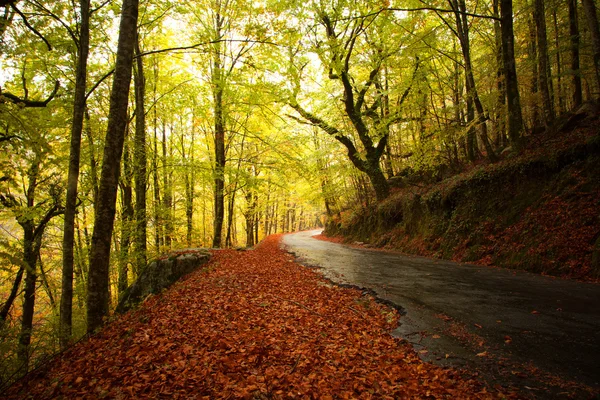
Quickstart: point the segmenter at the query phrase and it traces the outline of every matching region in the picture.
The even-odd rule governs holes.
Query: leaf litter
[[[295,264],[292,256],[279,248],[281,234],[267,237],[256,249],[250,251],[216,250],[206,269],[192,273],[161,294],[149,298],[138,308],[114,320],[98,333],[59,356],[52,364],[14,385],[7,394],[9,398],[67,398],[90,399],[102,398],[211,399],[217,398],[266,399],[302,398],[307,399],[415,399],[449,398],[474,399],[507,398],[499,392],[491,393],[478,381],[459,372],[423,362],[409,344],[389,335],[398,323],[399,313],[356,289],[328,285],[317,271]]]

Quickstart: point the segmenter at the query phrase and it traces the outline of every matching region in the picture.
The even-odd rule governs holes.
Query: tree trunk
[[[583,100],[581,75],[580,66],[580,37],[578,23],[577,0],[568,0],[569,16],[569,26],[571,50],[571,67],[572,97],[572,109],[575,110],[581,105]]]
[[[544,0],[534,0],[534,17],[536,28],[536,36],[538,48],[538,66],[539,88],[542,96],[544,123],[547,126],[551,125],[554,118],[554,109],[550,91],[549,61],[546,24]]]
[[[60,330],[59,339],[60,347],[64,349],[69,343],[72,332],[73,273],[74,258],[73,251],[74,246],[75,218],[77,203],[78,181],[80,164],[81,137],[82,135],[86,103],[87,62],[89,50],[89,28],[90,0],[80,0],[80,29],[74,97],[72,126],[71,131],[70,151],[64,221],[63,250],[62,287],[60,305]]]
[[[503,48],[503,59],[505,82],[507,98],[507,121],[508,135],[512,145],[518,148],[521,146],[521,136],[523,128],[523,121],[516,69],[516,64],[514,52],[513,10],[512,0],[500,0],[501,14],[501,28]]]
[[[163,163],[162,167],[163,177],[163,195],[162,216],[162,220],[165,226],[164,233],[164,244],[168,251],[171,249],[172,236],[171,238],[172,230],[172,220],[171,216],[172,200],[172,193],[171,182],[169,178],[169,172],[167,162],[168,159],[167,146],[166,125],[163,121],[162,149]],[[173,131],[171,126],[171,135]]]
[[[559,35],[559,29],[557,12],[555,7],[552,14],[553,15],[554,31],[556,69],[555,76],[556,74],[556,92],[552,92],[552,76],[550,68],[548,72],[550,79],[551,86],[550,87],[552,96],[551,97],[556,99],[558,103],[556,110],[555,115],[560,115],[565,109],[563,91],[563,87],[562,80],[563,70],[561,58],[561,45]]]
[[[532,60],[530,64],[531,70],[531,93],[533,98],[537,99],[539,91],[539,78],[538,53],[537,36],[535,22],[533,16],[529,22],[529,56]],[[542,125],[542,121],[540,117],[540,106],[538,105],[538,101],[532,101],[531,110],[531,119],[532,121],[531,126],[535,128]]]
[[[36,265],[41,244],[41,236],[33,234],[35,229],[32,221],[28,221],[21,225],[24,231],[23,248],[23,255],[26,268],[22,313],[21,330],[19,337],[18,354],[19,363],[21,364],[24,371],[28,371],[29,361],[29,346],[31,342],[31,337],[33,325],[33,320],[35,301],[35,293],[37,277]]]
[[[135,219],[132,198],[133,198],[132,177],[134,174],[131,167],[131,158],[129,152],[129,145],[126,141],[124,145],[123,164],[123,174],[121,185],[122,206],[121,217],[121,235],[118,274],[118,280],[117,287],[119,296],[128,288],[128,269],[131,240],[135,233],[133,229],[133,224]]]
[[[127,109],[131,79],[134,49],[138,15],[138,0],[123,0],[118,43],[117,57],[111,93],[108,121],[102,168],[90,255],[90,264],[88,278],[87,317],[87,330],[91,333],[101,326],[109,311],[109,283],[110,243],[114,225],[116,198],[125,131],[127,120]]]
[[[504,79],[504,72],[502,60],[502,39],[500,21],[494,19],[494,32],[496,48],[496,55],[497,71],[496,75],[497,79],[498,103],[496,114],[496,129],[500,146],[505,147],[507,143],[506,136],[506,131],[505,116],[504,114],[506,106],[506,95]],[[493,10],[494,16],[499,17],[500,13],[499,8],[499,0],[493,0]]]
[[[16,298],[18,294],[18,290],[22,280],[23,275],[25,270],[24,266],[21,265],[16,275],[10,292],[8,297],[0,310],[0,329],[3,325],[5,323],[13,303]]]
[[[194,201],[195,191],[194,193],[195,181],[194,150],[194,129],[192,126],[190,150],[188,157],[190,158],[190,163],[187,167],[185,174],[185,195],[186,231],[186,241],[188,246],[192,246],[193,221]],[[182,147],[183,149],[183,142]]]
[[[221,240],[224,216],[224,172],[226,163],[225,154],[225,130],[223,114],[223,91],[221,79],[215,79],[214,107],[215,119],[215,133],[214,144],[215,148],[214,195],[214,233],[212,246],[217,248],[221,246]],[[215,70],[220,67],[215,60]]]
[[[464,0],[453,0],[452,3],[455,14],[458,37],[463,55],[464,61],[466,85],[469,97],[471,98],[477,112],[477,124],[480,134],[480,138],[485,147],[488,158],[492,162],[496,162],[498,159],[489,141],[486,119],[487,119],[485,111],[479,97],[474,78],[470,50],[469,27],[466,15],[466,6]]]
[[[161,204],[159,183],[158,164],[158,121],[156,107],[157,98],[156,94],[158,77],[158,66],[155,58],[154,61],[154,90],[153,98],[155,106],[153,108],[153,120],[154,132],[153,153],[152,160],[154,205],[153,209],[154,213],[154,220],[155,244],[156,252],[159,253],[161,244],[162,236],[161,230],[162,228],[161,214],[160,210]]]
[[[135,116],[136,122],[135,129],[133,159],[135,187],[135,216],[136,226],[134,232],[135,254],[135,260],[134,275],[137,276],[140,270],[144,268],[146,264],[147,240],[146,186],[147,186],[147,165],[146,142],[145,98],[145,78],[143,60],[141,53],[138,33],[136,36],[135,52],[137,56],[136,61],[136,73],[134,76],[135,98],[136,109]]]
[[[251,247],[255,245],[254,238],[255,210],[255,203],[254,205],[252,190],[248,189],[245,194],[245,197],[247,206],[246,211],[244,215],[246,223],[246,247]]]
[[[582,0],[582,2],[588,24],[588,28],[591,34],[592,42],[593,59],[595,68],[596,88],[597,92],[595,97],[600,97],[600,31],[595,3],[595,0]]]

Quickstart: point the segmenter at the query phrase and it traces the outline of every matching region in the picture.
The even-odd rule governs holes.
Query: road
[[[399,327],[393,334],[410,342],[424,359],[441,364],[477,370],[489,384],[519,387],[532,397],[543,398],[557,398],[581,384],[598,390],[600,386],[600,285],[576,282],[503,269],[477,266],[374,250],[351,247],[312,238],[320,230],[285,235],[283,239],[283,246],[298,257],[298,262],[308,266],[319,267],[326,278],[340,284],[348,284],[373,290],[380,299],[395,304],[404,313]]]

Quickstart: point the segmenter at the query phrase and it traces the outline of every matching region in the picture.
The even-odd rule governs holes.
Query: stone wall
[[[179,250],[157,260],[153,261],[147,265],[138,278],[122,295],[115,311],[122,314],[141,302],[150,294],[156,294],[160,292],[171,285],[184,275],[196,270],[208,262],[210,258],[210,254],[206,249],[193,248],[191,249]]]

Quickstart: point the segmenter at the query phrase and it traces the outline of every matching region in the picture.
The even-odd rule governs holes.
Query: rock
[[[116,308],[116,312],[123,313],[134,307],[150,294],[156,294],[171,285],[183,276],[199,268],[203,265],[207,263],[210,258],[210,253],[203,249],[194,248],[177,251],[148,264],[134,283],[128,287],[121,297]]]

